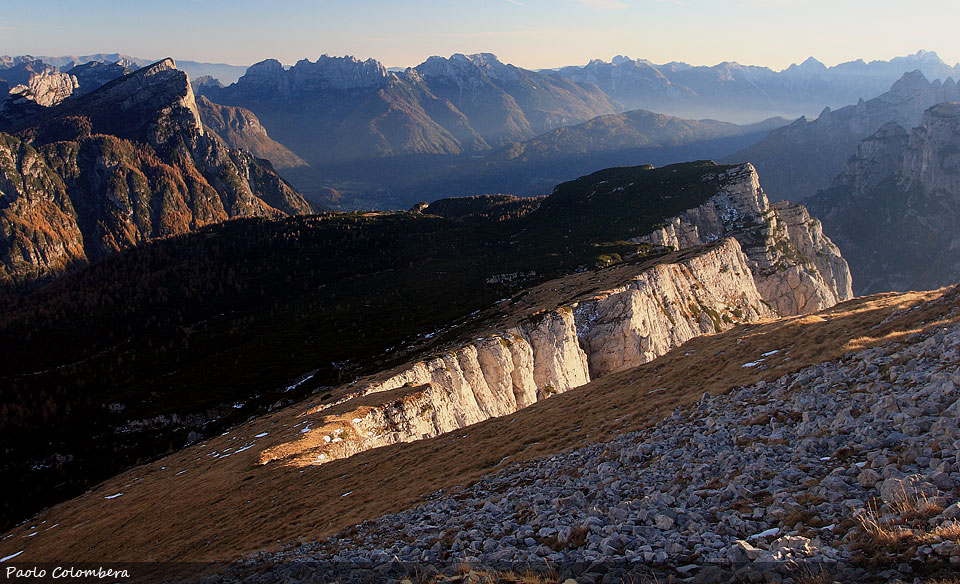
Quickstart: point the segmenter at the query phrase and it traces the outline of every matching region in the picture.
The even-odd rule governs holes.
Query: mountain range
[[[4,496],[0,501],[0,562],[129,562],[136,581],[508,583],[642,581],[834,582],[946,577],[960,560],[960,426],[960,287],[853,298],[855,292],[940,286],[960,280],[960,102],[953,79],[929,81],[921,70],[896,73],[889,91],[793,124],[778,116],[749,124],[687,119],[626,106],[615,91],[685,107],[802,108],[806,100],[851,95],[913,63],[936,75],[951,71],[929,52],[890,62],[824,67],[812,60],[779,73],[727,63],[712,69],[617,59],[566,73],[522,70],[484,53],[431,58],[414,68],[391,72],[374,60],[325,57],[289,66],[263,60],[227,86],[208,76],[196,83],[170,59],[143,65],[121,55],[57,66],[30,58],[0,59],[14,85],[0,108],[0,423]],[[312,205],[322,194],[410,210],[335,212]],[[670,162],[733,152],[744,160]],[[569,78],[587,70],[610,88]],[[546,566],[544,574],[503,572],[519,566]],[[773,202],[784,190],[811,203]]]
[[[254,64],[236,83],[224,88],[206,87],[203,94],[218,104],[246,107],[256,114],[275,138],[291,148],[312,165],[340,164],[382,157],[416,154],[456,155],[480,152],[508,141],[529,138],[550,129],[614,112],[617,106],[595,87],[573,83],[553,74],[538,73],[503,64],[490,54],[466,56],[457,54],[448,59],[434,57],[419,66],[400,73],[388,72],[378,61],[322,56],[316,62],[302,60],[287,70],[276,59]]]
[[[641,108],[687,118],[713,118],[748,124],[774,115],[790,118],[814,114],[826,107],[836,108],[878,95],[905,73],[917,70],[930,79],[960,78],[960,65],[948,66],[934,52],[920,51],[915,54],[884,61],[850,61],[829,68],[812,57],[778,72],[768,68],[725,62],[712,66],[692,66],[678,61],[659,65],[646,60],[617,56],[610,63],[595,59],[583,67],[564,67],[557,70],[562,76],[578,82],[595,84],[608,95],[628,109]]]

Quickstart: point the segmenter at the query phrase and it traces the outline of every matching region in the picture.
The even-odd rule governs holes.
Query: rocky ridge
[[[372,448],[431,437],[521,409],[543,398],[580,386],[598,377],[648,362],[696,336],[725,330],[736,323],[771,317],[813,313],[852,297],[849,269],[837,248],[803,207],[787,203],[770,206],[752,165],[746,164],[701,176],[701,181],[718,184],[716,193],[703,204],[671,218],[650,234],[633,240],[676,249],[694,248],[692,259],[664,261],[590,298],[576,298],[514,327],[488,331],[469,344],[451,347],[439,354],[361,383],[341,400],[309,410],[308,415],[322,414],[316,426],[297,440],[262,452],[261,465],[279,460],[297,466],[328,463]],[[695,247],[716,242],[705,251]],[[600,179],[597,189],[611,185]],[[596,189],[587,198],[603,196]]]
[[[849,270],[836,245],[825,235],[819,221],[811,217],[803,206],[782,202],[771,205],[760,185],[758,172],[750,163],[723,172],[721,191],[701,206],[686,211],[670,219],[652,233],[635,240],[682,249],[730,236],[736,237],[742,246],[760,294],[780,315],[804,314],[818,311],[853,297]]]
[[[856,278],[858,292],[867,293],[879,291],[928,288],[949,284],[960,277],[960,267],[953,252],[960,243],[955,233],[958,217],[956,209],[960,199],[960,158],[956,155],[960,144],[960,104],[942,103],[924,110],[921,122],[908,133],[904,127],[894,122],[888,123],[858,145],[856,154],[849,159],[832,186],[810,200],[811,207],[844,250]],[[896,242],[892,241],[891,234],[896,234]]]
[[[572,300],[570,304],[528,316],[513,327],[484,333],[476,340],[357,384],[348,396],[336,402],[311,409],[306,414],[323,416],[300,440],[263,451],[260,464],[279,460],[296,466],[325,463],[390,444],[428,438],[498,416],[507,415],[550,396],[583,385],[600,376],[649,362],[695,336],[726,330],[736,324],[774,316],[757,291],[737,240],[729,238],[684,258],[661,262],[640,271],[617,287]]]
[[[875,348],[847,353],[839,360],[811,366],[776,380],[739,388],[723,396],[707,395],[646,430],[619,435],[611,440],[514,466],[490,475],[452,498],[439,491],[430,501],[408,511],[371,520],[327,540],[304,543],[282,552],[257,554],[220,577],[220,581],[258,582],[280,577],[296,583],[317,572],[344,581],[374,575],[391,582],[408,576],[408,567],[433,580],[459,581],[447,571],[454,560],[478,570],[525,567],[581,582],[621,581],[627,578],[681,578],[693,582],[781,580],[806,574],[842,581],[884,581],[950,572],[960,561],[959,529],[960,471],[956,412],[960,399],[960,328],[954,323]],[[742,367],[753,368],[790,356],[791,347],[774,347]]]

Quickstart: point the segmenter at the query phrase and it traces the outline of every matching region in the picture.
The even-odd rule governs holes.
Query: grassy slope
[[[849,351],[901,340],[907,335],[959,320],[960,292],[956,287],[929,292],[879,295],[852,300],[819,314],[741,326],[721,334],[694,339],[678,350],[638,368],[611,375],[508,416],[428,440],[365,452],[346,460],[301,469],[256,463],[261,450],[296,438],[307,404],[272,413],[242,426],[227,434],[112,478],[81,497],[55,507],[10,532],[0,543],[0,556],[23,550],[22,560],[217,560],[294,541],[328,536],[362,520],[410,507],[440,488],[450,492],[506,465],[602,440],[612,434],[652,424],[679,405],[694,403],[705,390],[716,394],[763,379],[770,381],[814,363],[840,358]],[[741,367],[772,348],[789,349],[770,359],[765,370]],[[252,443],[256,446],[219,461],[208,454]],[[60,525],[29,539],[30,525]],[[104,499],[122,491],[121,498]]]

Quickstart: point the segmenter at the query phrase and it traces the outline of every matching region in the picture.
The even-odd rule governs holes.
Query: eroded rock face
[[[35,279],[45,274],[62,272],[87,260],[82,235],[76,220],[76,213],[62,181],[50,168],[42,155],[30,146],[11,136],[0,134],[0,204],[4,207],[0,212],[0,281]]]
[[[754,284],[747,260],[735,239],[729,238],[711,252],[702,254],[682,264],[662,264],[645,271],[619,289],[608,291],[578,304],[575,309],[579,338],[589,357],[591,377],[595,377],[637,366],[653,360],[694,337],[727,329],[736,322],[747,322],[776,316],[764,303]]]
[[[859,294],[934,288],[954,283],[960,276],[960,266],[956,253],[960,243],[957,231],[960,201],[960,104],[949,102],[930,107],[923,114],[921,123],[909,132],[897,124],[887,124],[860,144],[830,188],[819,193],[810,200],[811,209],[820,217],[843,250],[854,273]]]
[[[296,465],[320,464],[385,445],[423,439],[468,426],[492,417],[510,414],[545,398],[585,384],[593,378],[648,362],[694,337],[775,314],[763,303],[738,242],[730,237],[680,262],[659,264],[639,272],[621,286],[533,316],[517,325],[485,336],[467,344],[380,376],[362,385],[352,397],[307,413],[320,416],[317,427],[308,429],[298,441],[277,446],[262,453],[261,464],[277,460]]]
[[[853,297],[849,270],[837,247],[824,234],[819,221],[811,217],[804,207],[784,202],[771,205],[760,185],[758,173],[751,164],[744,164],[722,173],[720,191],[707,202],[672,218],[658,230],[635,240],[682,249],[730,236],[740,242],[763,300],[783,316],[816,312]]]

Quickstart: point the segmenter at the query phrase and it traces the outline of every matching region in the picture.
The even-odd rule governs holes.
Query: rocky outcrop
[[[311,212],[311,206],[266,164],[242,150],[230,150],[217,139],[204,134],[193,92],[186,75],[170,58],[120,78],[91,93],[48,107],[20,125],[17,137],[0,133],[0,227],[0,283],[18,285],[55,276],[83,263],[154,238],[183,233],[233,217],[256,216],[274,217]]]
[[[76,78],[69,74],[54,72],[45,72],[32,76],[27,84],[21,84],[10,89],[9,95],[0,108],[0,122],[6,125],[15,125],[33,116],[47,108],[60,104],[76,92],[79,88],[79,84]]]
[[[729,238],[709,252],[698,255],[684,262],[659,264],[643,272],[620,288],[604,292],[577,303],[574,310],[580,342],[588,356],[590,371],[593,378],[646,363],[675,348],[694,337],[724,330],[736,323],[774,317],[755,286],[746,257],[735,239]]]
[[[859,144],[855,155],[849,159],[832,186],[811,199],[810,206],[842,248],[854,274],[859,294],[896,290],[927,289],[950,284],[960,279],[960,264],[955,257],[960,245],[956,227],[960,222],[957,210],[960,202],[960,103],[941,103],[926,110],[919,125],[909,133],[899,124],[889,123]]]
[[[315,429],[309,421],[301,439],[263,451],[260,461],[264,464],[278,459],[293,465],[320,464],[384,445],[423,439],[470,425],[492,417],[509,414],[550,396],[585,384],[594,378],[648,362],[694,337],[723,330],[736,324],[774,316],[758,293],[737,240],[729,238],[681,260],[657,264],[638,272],[617,288],[579,298],[570,304],[528,316],[515,326],[489,333],[473,341],[362,383],[352,395],[338,403],[314,409],[307,414],[320,416]]]
[[[770,205],[760,184],[757,172],[751,164],[744,164],[722,172],[719,178],[722,185],[718,193],[703,204],[671,218],[654,232],[634,240],[681,249],[717,240],[722,237],[735,237],[740,242],[759,291],[764,300],[782,316],[816,312],[853,297],[849,270],[837,247],[824,234],[819,221],[811,217],[804,207],[784,202]]]

